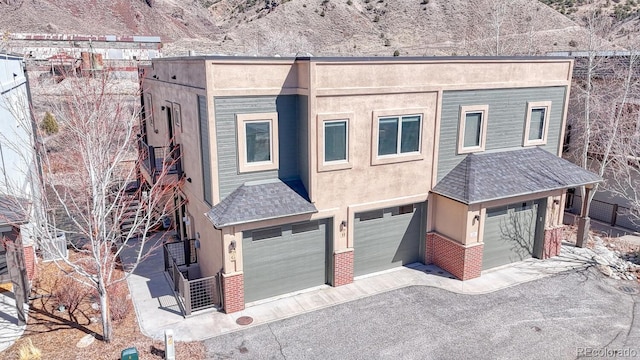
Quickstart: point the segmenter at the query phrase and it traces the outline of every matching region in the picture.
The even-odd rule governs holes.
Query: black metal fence
[[[155,182],[165,169],[167,166],[166,173],[182,175],[181,156],[181,149],[180,144],[169,147],[159,147],[148,145],[140,138],[138,141],[138,149],[141,165],[152,177]]]

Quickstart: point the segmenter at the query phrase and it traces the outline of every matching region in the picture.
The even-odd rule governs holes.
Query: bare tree
[[[608,51],[603,39],[608,37],[611,27],[610,19],[596,11],[583,19],[587,29],[586,49],[583,56],[576,59],[576,69],[570,102],[569,119],[571,142],[567,156],[574,162],[584,168],[595,172],[606,180],[601,184],[595,184],[593,191],[587,194],[585,190],[581,189],[582,200],[589,205],[597,190],[610,191],[624,206],[629,208],[627,216],[640,226],[640,176],[638,159],[640,155],[639,137],[640,91],[640,56],[638,42],[631,42],[625,45],[628,50],[621,52]]]
[[[60,269],[95,292],[100,302],[103,340],[109,342],[112,338],[111,318],[109,312],[109,292],[114,285],[125,280],[154,247],[162,245],[159,239],[151,245],[150,232],[159,226],[162,218],[171,212],[173,204],[173,192],[178,181],[163,181],[170,176],[168,172],[178,160],[176,154],[169,150],[160,160],[165,166],[159,166],[155,184],[137,188],[130,185],[138,182],[138,144],[135,129],[140,111],[137,95],[121,91],[109,72],[84,76],[68,75],[63,84],[52,111],[61,124],[61,130],[55,141],[42,141],[37,149],[42,161],[42,176],[34,179],[42,194],[42,206],[48,210],[54,209],[63,214],[67,221],[63,224],[50,214],[38,219],[33,231],[42,252],[55,255]],[[65,257],[66,246],[58,246],[57,235],[62,229],[73,238],[74,256]],[[127,252],[133,254],[133,261],[125,268],[124,276],[119,276],[120,256]],[[10,144],[15,140],[1,134],[0,141]],[[16,147],[25,145],[13,142]]]
[[[477,55],[489,55],[493,56],[508,55],[512,55],[517,52],[521,45],[514,41],[507,35],[516,33],[515,13],[513,7],[517,0],[471,0],[467,8],[467,38],[464,43],[469,47],[469,53]],[[486,13],[480,13],[476,9],[488,9]]]

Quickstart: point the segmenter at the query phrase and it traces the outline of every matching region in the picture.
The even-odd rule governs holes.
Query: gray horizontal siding
[[[218,97],[214,98],[215,108],[218,160],[218,174],[220,198],[223,199],[237,188],[246,182],[279,178],[283,179],[298,178],[298,114],[297,95],[285,96],[233,97]],[[265,113],[278,111],[279,123],[279,170],[274,170],[239,174],[238,169],[237,136],[236,131],[236,114]]]
[[[486,150],[492,150],[522,147],[525,128],[527,106],[527,102],[552,101],[547,140],[547,144],[540,147],[552,153],[557,153],[560,142],[562,119],[565,102],[566,87],[542,87],[538,88],[502,89],[459,91],[447,91],[443,93],[438,162],[438,181],[442,178],[462,160],[466,154],[457,155],[457,143],[460,106],[471,105],[489,105],[486,142]]]
[[[202,158],[203,186],[203,194],[205,202],[210,205],[213,205],[211,169],[209,127],[207,105],[206,97],[202,96],[198,96],[198,110],[199,118],[200,138],[200,142]]]

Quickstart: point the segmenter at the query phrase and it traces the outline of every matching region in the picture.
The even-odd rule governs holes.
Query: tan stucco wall
[[[433,138],[435,115],[436,93],[419,93],[415,94],[402,94],[344,97],[322,97],[317,99],[316,113],[321,114],[341,113],[349,111],[354,113],[353,121],[349,125],[349,131],[353,132],[352,137],[355,141],[349,146],[349,157],[353,165],[351,169],[321,172],[317,171],[318,158],[317,154],[322,151],[323,144],[318,144],[317,124],[314,118],[310,127],[311,137],[313,184],[312,200],[319,209],[331,208],[395,198],[427,193],[431,187],[431,177]],[[378,141],[372,138],[372,125],[374,121],[374,110],[392,110],[399,115],[423,113],[421,145],[423,159],[378,165],[372,165],[372,141]],[[402,160],[401,155],[397,160]]]
[[[240,61],[232,59],[228,61],[223,60],[207,61],[207,75],[210,79],[208,90],[213,91],[213,96],[240,96],[286,94],[296,94],[299,88],[308,88],[308,78],[305,73],[304,67],[299,70],[298,65],[293,59],[279,59]]]
[[[200,247],[198,254],[198,260],[203,277],[215,275],[223,266],[222,249],[222,240],[220,231],[213,228],[212,223],[203,215],[211,209],[203,200],[202,168],[201,164],[198,109],[197,96],[208,96],[205,88],[204,61],[195,60],[193,61],[179,61],[179,66],[175,66],[174,62],[162,61],[154,64],[154,68],[147,71],[147,78],[143,80],[144,91],[152,93],[152,101],[155,127],[159,133],[154,132],[149,122],[147,126],[148,144],[156,146],[167,146],[169,141],[166,110],[162,112],[161,107],[172,106],[174,102],[180,105],[181,115],[181,127],[174,126],[174,132],[175,142],[182,146],[182,166],[185,180],[181,187],[181,191],[187,199],[187,212],[191,215],[193,224],[189,226],[190,235],[196,238],[199,233]],[[218,194],[216,183],[214,183],[213,193]],[[152,78],[153,73],[157,75],[160,80]],[[211,157],[214,170],[215,157]],[[176,80],[170,79],[172,75],[176,75]],[[188,81],[190,86],[183,86]],[[185,181],[188,177],[192,182]],[[212,122],[210,128],[214,127]]]
[[[343,89],[344,93],[362,88],[371,89],[381,92],[388,92],[399,87],[427,90],[445,88],[450,90],[459,89],[536,86],[568,85],[571,78],[571,60],[538,60],[532,61],[500,60],[444,60],[423,60],[419,62],[415,61],[345,62],[316,63],[316,81],[314,85],[321,96],[325,90]]]
[[[204,60],[196,59],[167,59],[163,60],[153,61],[153,66],[147,69],[147,76],[152,79],[155,74],[157,80],[174,84],[183,85],[199,88],[205,88],[206,84],[204,75],[205,67],[204,69],[205,64]],[[175,76],[175,80],[171,78]]]
[[[434,220],[433,229],[440,234],[445,236],[451,239],[462,243],[464,241],[467,223],[466,221],[466,217],[468,209],[467,205],[463,204],[441,196],[434,195],[430,201],[432,201],[434,210],[433,218]]]

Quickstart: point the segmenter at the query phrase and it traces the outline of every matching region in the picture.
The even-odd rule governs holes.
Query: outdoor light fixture
[[[560,201],[558,199],[554,199],[553,202],[554,205],[558,205]]]
[[[153,74],[155,75],[151,76],[155,79],[158,79],[157,75]]]
[[[161,106],[161,110],[163,111],[167,108],[165,106]]]
[[[190,183],[192,182],[192,179],[189,177],[185,180]]]
[[[345,220],[343,220],[340,225],[340,230],[343,231],[344,231],[345,227],[346,229],[347,223]]]
[[[480,219],[480,215],[478,214],[476,214],[473,219],[474,223],[479,221]]]
[[[174,80],[176,79],[176,75],[174,75],[170,78]]]
[[[236,250],[236,242],[235,240],[231,240],[231,241],[229,245],[229,251],[230,253]]]

